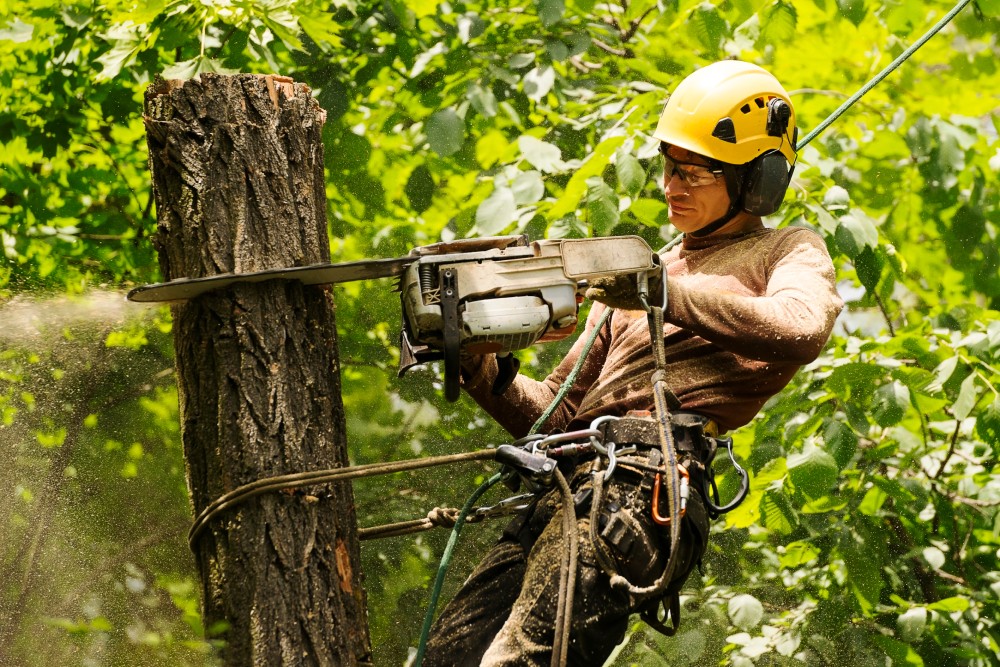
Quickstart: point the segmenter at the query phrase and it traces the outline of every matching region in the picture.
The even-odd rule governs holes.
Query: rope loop
[[[427,520],[436,526],[451,528],[456,525],[459,514],[458,508],[449,508],[436,507],[427,513]],[[466,519],[467,523],[470,520]]]

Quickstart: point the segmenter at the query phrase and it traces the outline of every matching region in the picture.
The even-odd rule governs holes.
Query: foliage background
[[[769,67],[793,94],[801,137],[950,8],[950,2],[845,0],[497,1],[207,0],[93,1],[14,0],[0,7],[0,632],[0,665],[213,665],[217,632],[201,626],[192,560],[184,540],[190,516],[180,451],[168,310],[125,306],[122,290],[159,278],[149,237],[155,230],[141,114],[142,93],[155,75],[184,79],[203,71],[279,72],[308,84],[329,114],[325,131],[331,245],[337,260],[394,256],[443,238],[516,232],[553,237],[640,233],[656,246],[669,236],[651,130],[668,91],[694,67],[731,55]],[[735,438],[753,474],[751,497],[719,523],[703,576],[689,584],[681,636],[667,640],[636,624],[612,665],[995,665],[999,662],[1000,438],[1000,211],[1000,2],[980,0],[805,150],[782,212],[768,223],[807,225],[826,237],[849,308],[825,352]],[[435,393],[434,369],[395,380],[397,300],[384,283],[358,283],[337,287],[338,322],[352,458],[358,463],[464,450],[504,438],[466,399],[452,406]],[[428,534],[363,545],[377,665],[403,664],[416,639],[429,582],[447,535]],[[459,505],[489,470],[473,468],[357,484],[362,526],[419,516],[435,505]],[[500,528],[468,529],[451,576],[452,589]],[[556,345],[525,354],[525,372],[542,377],[564,350]]]

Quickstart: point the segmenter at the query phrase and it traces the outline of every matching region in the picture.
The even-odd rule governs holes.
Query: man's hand
[[[618,275],[599,278],[593,281],[585,294],[586,298],[600,302],[612,308],[623,310],[646,310],[639,297],[637,275]],[[649,289],[648,306],[662,304],[662,296],[660,272],[658,270],[648,278]]]

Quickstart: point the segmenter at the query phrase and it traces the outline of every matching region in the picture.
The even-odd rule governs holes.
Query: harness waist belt
[[[660,443],[657,422],[650,417],[632,415],[600,425],[604,432],[605,442],[613,442],[619,444],[631,444],[650,447],[659,447]],[[701,453],[706,449],[705,437],[716,437],[718,430],[716,424],[706,417],[694,413],[676,412],[670,414],[675,443],[675,449],[680,452]]]

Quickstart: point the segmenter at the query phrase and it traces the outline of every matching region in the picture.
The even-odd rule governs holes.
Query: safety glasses
[[[713,185],[722,174],[722,169],[716,169],[700,164],[676,161],[667,154],[670,145],[660,143],[660,152],[664,160],[664,171],[668,182],[676,173],[687,186],[692,188]]]

